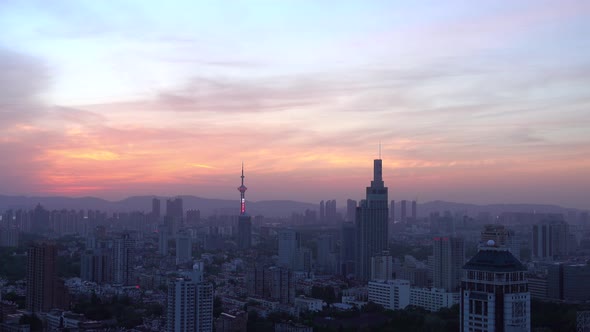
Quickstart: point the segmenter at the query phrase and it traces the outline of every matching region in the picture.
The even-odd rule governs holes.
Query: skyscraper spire
[[[240,192],[241,199],[240,200],[240,215],[244,215],[246,214],[245,197],[245,193],[247,189],[247,188],[244,184],[244,164],[242,161],[241,185],[238,189]]]

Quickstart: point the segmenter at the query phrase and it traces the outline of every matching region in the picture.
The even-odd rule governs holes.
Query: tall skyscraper
[[[335,222],[337,218],[336,205],[336,200],[327,200],[325,204],[325,221],[329,223],[331,223]]]
[[[251,247],[252,241],[252,227],[251,216],[246,213],[246,208],[245,193],[247,188],[244,184],[244,168],[242,162],[241,186],[237,188],[240,193],[240,214],[238,218],[238,248],[243,249],[247,249]]]
[[[531,330],[530,294],[528,290],[528,283],[524,273],[528,270],[505,248],[496,247],[494,241],[490,240],[487,246],[482,248],[463,268],[464,272],[461,288],[460,313],[461,332],[476,331],[487,332],[502,331],[520,331],[527,332]]]
[[[395,200],[391,200],[390,205],[390,218],[393,223],[395,220]]]
[[[174,199],[168,199],[166,202],[166,212],[165,223],[168,229],[168,234],[171,236],[175,236],[177,231],[181,227],[183,220],[184,213],[183,210],[183,202],[182,198],[178,197]]]
[[[347,206],[346,221],[349,222],[354,222],[356,214],[356,208],[357,204],[356,200],[348,199],[347,202]]]
[[[187,232],[182,231],[178,233],[176,240],[176,264],[182,264],[192,261],[192,240],[190,236]]]
[[[453,237],[434,237],[433,244],[433,286],[436,288],[441,288],[451,292],[458,291],[461,285],[462,271],[462,267],[465,261],[465,247],[463,238]]]
[[[387,249],[380,254],[373,256],[371,259],[371,280],[388,280],[393,279],[393,258]]]
[[[56,293],[57,273],[56,269],[57,263],[57,250],[55,246],[50,244],[32,245],[28,250],[27,263],[27,273],[26,278],[27,282],[26,297],[26,309],[34,313],[43,312],[47,312],[55,306],[58,295]]]
[[[533,225],[532,240],[532,256],[536,259],[552,259],[556,256],[562,256],[568,254],[569,225],[564,221],[558,220],[560,221],[553,221],[543,222],[539,224]]]
[[[382,160],[377,158],[374,162],[374,174],[370,187],[366,187],[366,199],[362,200],[356,210],[356,232],[357,237],[356,246],[356,264],[355,268],[357,277],[364,280],[370,279],[371,269],[371,257],[378,254],[387,249],[388,245],[388,219],[389,215],[388,206],[388,188],[384,186],[382,175]]]
[[[151,212],[153,217],[155,217],[157,221],[161,216],[161,203],[159,199],[154,197],[152,200],[152,210]]]
[[[400,218],[402,222],[406,222],[407,220],[407,202],[406,200],[402,200],[401,203],[401,214]]]
[[[345,276],[354,272],[356,244],[356,228],[354,222],[345,222],[342,224],[341,233],[340,256],[340,273]]]
[[[168,229],[166,225],[159,225],[158,228],[158,243],[159,247],[158,250],[158,254],[162,256],[167,256],[169,251],[168,242],[169,237],[168,236]]]
[[[319,217],[320,223],[321,223],[325,222],[326,216],[325,208],[325,204],[323,200],[321,201],[320,202],[319,213]]]
[[[196,263],[192,271],[184,276],[171,281],[168,286],[167,303],[167,321],[166,332],[206,331],[209,332],[213,330],[213,289],[212,285],[203,281],[203,277],[202,264]]]
[[[412,221],[414,221],[414,223],[417,219],[417,201],[415,200],[413,201],[412,202],[412,206],[411,204],[412,212],[411,210],[412,216]]]
[[[279,235],[278,243],[279,257],[278,264],[282,267],[286,267],[292,269],[294,269],[297,262],[299,251],[300,253],[301,243],[300,234],[294,230],[288,229],[279,231],[278,237]]]
[[[135,243],[134,239],[127,233],[123,233],[121,237],[113,241],[113,282],[118,284],[127,285],[132,285],[134,281],[133,276],[133,263]]]
[[[112,251],[108,248],[96,248],[91,251],[86,253],[81,256],[81,279],[98,283],[99,284],[112,282],[113,273],[112,270]]]

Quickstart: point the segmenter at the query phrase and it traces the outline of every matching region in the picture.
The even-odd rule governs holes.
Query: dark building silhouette
[[[161,203],[159,199],[157,198],[153,198],[152,201],[152,210],[151,212],[154,217],[158,219],[161,217]]]
[[[320,202],[319,215],[319,219],[320,223],[321,223],[325,222],[326,216],[325,208],[325,204],[323,200],[321,201]]]
[[[341,229],[340,259],[340,273],[345,276],[355,272],[354,266],[355,264],[356,237],[356,228],[354,222],[343,222]]]
[[[182,198],[178,198],[172,199],[168,199],[166,203],[166,212],[165,223],[167,227],[169,236],[174,236],[182,224],[184,212],[183,211],[183,202]]]
[[[444,289],[450,292],[455,292],[460,288],[462,275],[462,268],[465,262],[465,243],[463,239],[458,237],[452,237],[445,236],[441,237],[434,237],[433,242],[433,287]]]
[[[131,285],[134,283],[133,274],[133,263],[135,244],[135,240],[127,233],[123,233],[121,237],[114,240],[112,249],[113,255],[113,282],[118,284],[127,285]]]
[[[66,300],[67,294],[63,285],[63,281],[58,280],[56,268],[57,264],[57,250],[55,246],[51,244],[37,244],[32,246],[28,249],[27,264],[27,272],[26,279],[27,283],[26,302],[26,309],[34,313],[43,312],[47,312],[53,308],[64,308]]]
[[[41,233],[49,231],[50,227],[50,212],[42,207],[39,203],[33,211],[31,226],[31,231],[35,233]]]
[[[346,221],[350,222],[354,222],[356,214],[356,210],[357,204],[356,200],[348,199],[347,202],[347,206]]]
[[[327,200],[325,204],[325,222],[332,223],[336,221],[337,219],[336,204],[336,200]]]
[[[395,221],[395,200],[391,200],[390,205],[390,218],[392,222]]]
[[[411,214],[412,212],[412,220],[415,221],[417,220],[417,203],[414,199],[414,201],[412,201],[411,210],[412,208]]]
[[[406,222],[407,220],[407,202],[406,200],[402,200],[401,203],[401,214],[400,218],[402,222]]]
[[[357,277],[363,280],[367,280],[370,278],[371,266],[371,257],[378,254],[387,249],[388,245],[388,220],[389,216],[388,205],[388,188],[384,186],[382,175],[382,160],[377,158],[374,162],[374,177],[370,187],[366,187],[366,199],[362,200],[357,208],[356,215],[356,233],[357,237],[356,246],[356,261],[355,268]]]
[[[193,226],[197,225],[200,221],[201,217],[201,213],[200,210],[197,210],[191,209],[186,211],[186,223],[191,226]]]
[[[247,249],[251,247],[252,243],[252,225],[251,216],[246,213],[246,208],[245,193],[247,188],[244,184],[244,172],[243,163],[242,163],[241,186],[237,188],[240,193],[240,213],[238,219],[238,248],[243,249]]]

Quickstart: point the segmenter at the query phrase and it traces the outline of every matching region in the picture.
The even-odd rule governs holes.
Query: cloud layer
[[[245,162],[249,198],[306,200],[360,198],[369,180],[379,141],[383,144],[384,176],[392,198],[446,199],[481,203],[504,202],[535,202],[589,208],[590,164],[590,62],[581,54],[590,53],[588,45],[580,47],[579,23],[588,6],[574,1],[554,12],[546,4],[472,14],[477,18],[461,17],[442,19],[427,11],[433,22],[406,20],[394,27],[383,17],[359,27],[359,32],[330,31],[302,40],[283,25],[288,47],[273,34],[262,36],[276,45],[250,44],[254,37],[245,31],[242,42],[232,33],[219,31],[217,44],[197,32],[194,38],[171,33],[165,21],[155,37],[141,36],[121,18],[112,23],[102,16],[94,21],[93,12],[104,13],[107,9],[87,8],[83,11],[69,7],[71,16],[92,19],[87,29],[75,31],[66,23],[51,23],[41,36],[31,32],[37,43],[15,42],[18,32],[9,33],[0,52],[0,122],[3,128],[0,137],[0,193],[18,194],[95,195],[114,199],[133,194],[188,194],[234,198],[241,160]],[[149,25],[154,19],[147,9],[135,23]],[[110,40],[112,46],[87,55],[84,46],[96,50]],[[312,49],[301,48],[325,40],[332,44]],[[38,8],[46,19],[35,22],[51,22],[52,14]],[[253,32],[263,28],[256,19],[251,27]],[[340,51],[341,55],[331,62],[326,59]],[[269,18],[268,25],[282,26]],[[405,8],[409,15],[419,9]]]

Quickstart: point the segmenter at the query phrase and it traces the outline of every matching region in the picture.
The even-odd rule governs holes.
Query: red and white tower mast
[[[247,189],[247,188],[244,184],[244,165],[242,161],[241,185],[241,186],[237,188],[240,193],[241,198],[240,203],[240,215],[246,215],[245,193]]]

